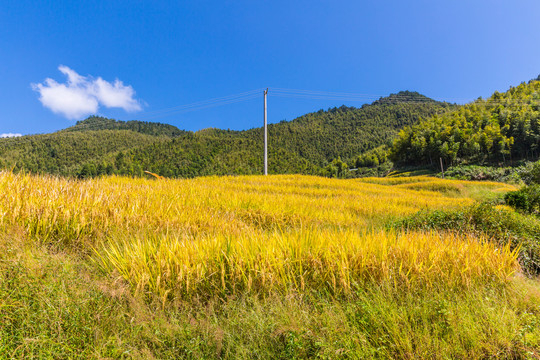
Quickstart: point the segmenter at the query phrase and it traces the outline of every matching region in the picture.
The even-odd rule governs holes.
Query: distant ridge
[[[389,96],[380,98],[371,104],[374,105],[403,103],[419,102],[422,103],[437,103],[437,101],[428,97],[417,92],[405,91],[401,91],[396,94],[390,94]]]
[[[130,121],[121,121],[98,116],[92,116],[84,120],[76,122],[76,125],[63,130],[68,132],[73,131],[86,131],[109,130],[128,130],[144,134],[158,136],[164,136],[175,137],[186,133],[186,131],[181,130],[172,125],[153,122],[146,122],[134,120]]]
[[[66,176],[87,177],[111,174],[144,176],[144,170],[166,177],[188,177],[214,175],[259,174],[262,168],[262,128],[239,131],[210,128],[195,132],[181,130],[173,125],[139,121],[119,121],[98,116],[91,116],[73,126],[55,133],[0,140],[0,167]],[[354,164],[361,154],[384,145],[390,145],[401,128],[418,123],[421,119],[444,113],[455,107],[450,104],[436,101],[416,92],[403,91],[364,105],[360,108],[344,106],[321,110],[301,116],[291,121],[283,121],[269,125],[269,170],[270,174],[293,173],[328,175],[326,169],[334,160]]]

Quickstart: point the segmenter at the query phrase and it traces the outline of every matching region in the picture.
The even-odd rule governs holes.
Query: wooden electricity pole
[[[267,88],[264,92],[264,175],[268,175],[268,143],[267,124],[267,98],[268,90]]]
[[[440,157],[440,163],[442,175],[443,180],[444,178],[444,170],[442,157]]]

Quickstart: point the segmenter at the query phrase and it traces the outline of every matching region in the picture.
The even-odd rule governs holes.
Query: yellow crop
[[[109,272],[116,272],[139,289],[147,288],[163,296],[171,293],[184,295],[235,294],[247,291],[264,294],[271,291],[286,292],[301,292],[312,288],[335,295],[348,294],[369,282],[386,283],[398,287],[436,286],[441,283],[453,287],[467,287],[479,281],[506,281],[517,269],[516,252],[510,252],[509,247],[499,248],[471,237],[432,233],[390,233],[382,231],[359,234],[353,231],[303,230],[291,233],[248,234],[233,238],[225,236],[204,237],[197,240],[168,235],[152,236],[136,236],[118,239],[109,242],[98,253],[100,265]]]
[[[178,180],[161,180],[112,177],[82,181],[44,176],[32,176],[2,172],[0,176],[0,225],[20,227],[33,237],[47,243],[72,247],[95,257],[104,270],[114,272],[141,289],[148,289],[163,296],[169,293],[181,295],[252,292],[325,290],[334,294],[347,294],[367,281],[386,281],[398,286],[430,286],[439,281],[458,286],[465,286],[480,279],[505,279],[516,270],[515,254],[506,248],[498,249],[480,239],[435,233],[389,233],[378,229],[388,220],[426,209],[456,209],[473,203],[472,194],[479,191],[505,191],[513,188],[504,184],[441,180],[427,177],[341,180],[295,175],[271,176],[212,177]]]

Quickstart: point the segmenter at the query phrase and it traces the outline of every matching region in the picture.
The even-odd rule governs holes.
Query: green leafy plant
[[[507,204],[518,210],[531,214],[540,214],[540,185],[530,185],[532,186],[527,186],[517,191],[507,193],[505,196],[506,205]]]

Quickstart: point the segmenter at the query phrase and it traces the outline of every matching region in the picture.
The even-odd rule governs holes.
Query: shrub
[[[447,169],[445,173],[446,177],[464,180],[494,181],[515,183],[520,181],[520,177],[514,168],[510,167],[496,167],[490,166],[468,165],[458,165]]]
[[[527,184],[540,184],[540,161],[539,161],[532,163],[528,163],[517,170],[522,180]]]
[[[520,210],[530,214],[540,214],[540,185],[530,185],[532,186],[527,186],[517,191],[510,192],[505,195],[505,202],[510,206],[518,210]]]

